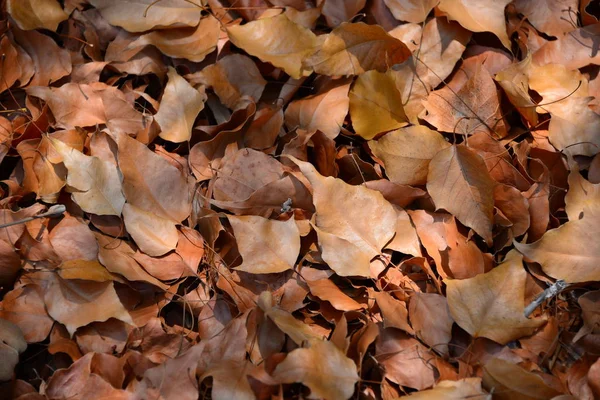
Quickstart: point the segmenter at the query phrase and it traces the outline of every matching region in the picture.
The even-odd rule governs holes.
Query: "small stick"
[[[539,306],[546,300],[557,295],[566,288],[568,287],[568,283],[563,280],[557,280],[556,282],[546,289],[524,309],[524,313],[525,317],[529,317],[538,306]]]
[[[66,207],[62,204],[58,204],[50,207],[46,212],[19,220],[11,222],[4,224],[0,224],[0,229],[8,227],[15,225],[22,224],[26,223],[35,219],[44,218],[48,217],[52,218],[60,216],[66,211]]]

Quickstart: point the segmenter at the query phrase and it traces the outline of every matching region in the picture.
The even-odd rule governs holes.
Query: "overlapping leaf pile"
[[[0,229],[0,390],[6,399],[143,399],[400,398],[592,399],[600,397],[600,133],[599,18],[590,0],[238,0],[6,0],[1,28],[0,224],[29,220]],[[558,281],[566,285],[527,315],[523,309]],[[43,213],[58,204],[67,211],[54,219]]]

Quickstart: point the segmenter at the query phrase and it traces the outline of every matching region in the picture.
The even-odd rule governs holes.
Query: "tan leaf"
[[[334,139],[339,133],[343,124],[349,108],[349,102],[348,91],[351,83],[348,80],[340,79],[338,80],[331,80],[324,84],[317,94],[294,101],[290,103],[285,112],[285,123],[288,129],[300,128],[309,131],[313,131],[318,130],[324,133],[329,138]]]
[[[66,279],[78,279],[99,282],[104,282],[114,280],[113,276],[109,273],[105,267],[95,260],[72,260],[63,262],[58,268],[58,273],[61,278]]]
[[[21,78],[22,71],[18,63],[19,52],[15,46],[7,36],[4,36],[0,41],[0,50],[4,55],[6,61],[0,67],[0,71],[3,77],[2,81],[0,84],[0,93],[11,87],[15,82]],[[30,74],[29,78],[31,78]]]
[[[498,1],[492,0],[441,0],[438,6],[439,9],[448,15],[449,19],[458,21],[465,28],[473,32],[492,32],[499,38],[504,46],[510,50],[511,46],[506,27],[504,13],[505,6],[512,0],[502,0]]]
[[[600,207],[600,184],[593,184],[583,178],[577,170],[572,170],[569,175],[568,179],[569,189],[565,197],[565,201],[566,205],[565,210],[570,221],[575,221],[586,215],[584,213],[586,208],[591,209]]]
[[[428,167],[431,160],[439,151],[450,146],[441,134],[424,126],[412,126],[389,132],[378,140],[368,142],[369,147],[375,156],[382,160],[387,174],[391,181],[398,184],[415,185],[425,184],[427,181]]]
[[[529,85],[528,72],[531,62],[531,55],[529,52],[527,57],[521,61],[510,65],[495,76],[495,79],[504,90],[511,102],[517,109],[527,120],[532,125],[537,125],[538,121],[538,115],[535,109],[535,105],[528,92]]]
[[[159,217],[177,222],[181,222],[189,216],[191,208],[190,188],[186,177],[175,167],[162,157],[154,153],[143,144],[127,135],[118,135],[116,139],[118,146],[118,163],[123,176],[123,191],[128,203],[145,211],[153,213]]]
[[[596,65],[600,65],[600,55],[594,52],[590,52],[590,46],[593,46],[594,38],[600,34],[600,24],[595,24],[577,29],[573,31],[557,34],[558,40],[548,42],[542,46],[533,53],[533,62],[538,65],[542,66],[548,64],[558,64],[563,65],[570,70],[575,70],[591,64]],[[567,6],[557,2],[557,6],[568,10]],[[568,20],[562,21],[573,30],[573,27]],[[551,24],[559,29],[560,24]],[[554,15],[558,16],[560,14],[556,13]],[[573,2],[572,0],[567,1]]]
[[[284,361],[277,365],[273,373],[274,379],[282,383],[291,383],[300,382],[309,387],[311,391],[309,398],[344,399],[350,398],[354,392],[354,387],[359,378],[356,366],[352,360],[344,355],[333,343],[327,341],[311,340],[309,348],[301,348],[291,351],[286,357]]]
[[[249,98],[256,102],[258,102],[267,83],[262,76],[254,61],[249,57],[239,54],[231,54],[220,59],[214,64],[208,66],[201,71],[187,76],[193,86],[199,83],[213,88],[213,89],[223,104],[227,107],[234,110],[239,108],[237,104],[241,104]]]
[[[598,333],[600,326],[600,291],[599,290],[588,292],[579,297],[578,303],[581,308],[582,314],[583,324],[572,341],[576,342],[584,336],[593,333]]]
[[[433,389],[425,390],[416,393],[412,393],[408,396],[403,396],[402,399],[419,400],[467,400],[472,398],[476,398],[480,400],[490,400],[493,398],[481,388],[482,382],[481,378],[474,377],[472,378],[467,378],[455,381],[446,380],[438,382]]]
[[[423,118],[441,131],[469,135],[479,132],[485,132],[499,139],[507,135],[507,129],[500,108],[500,99],[495,84],[488,70],[483,66],[478,66],[468,81],[457,92],[446,86],[439,90],[431,92],[424,103],[427,114]]]
[[[502,399],[553,398],[562,394],[562,393],[546,384],[541,376],[503,359],[494,357],[483,366],[483,385],[488,391],[502,393]]]
[[[238,248],[243,260],[242,264],[235,269],[255,274],[283,272],[294,267],[300,250],[300,237],[297,225],[292,217],[287,221],[270,220],[259,216],[243,216],[239,217],[228,215],[228,219],[231,224],[235,234]]]
[[[403,109],[403,105],[401,95],[396,86],[396,79],[392,72],[383,73],[376,71],[369,71],[359,76],[353,85],[349,93],[350,103],[349,108],[353,126],[356,133],[366,139],[372,139],[378,134],[407,125],[407,119]]]
[[[169,67],[168,74],[168,82],[165,88],[158,112],[154,116],[161,129],[160,137],[175,143],[189,141],[195,120],[200,111],[204,108],[204,103],[207,98],[203,87],[199,90],[194,89],[184,78],[180,76],[174,68]]]
[[[130,32],[141,32],[150,30],[156,28],[173,28],[193,26],[197,26],[200,20],[202,8],[202,4],[200,0],[167,0],[156,2],[152,0],[91,0],[88,2],[98,9],[104,18],[112,25],[119,26]]]
[[[427,188],[437,208],[443,208],[455,215],[460,222],[474,230],[491,245],[492,239],[492,217],[494,203],[493,194],[495,183],[490,176],[482,158],[467,147],[462,145],[453,145],[437,153],[429,165]]]
[[[438,4],[439,0],[384,0],[385,4],[390,10],[396,19],[402,21],[406,21],[414,23],[419,23],[423,22],[434,7]]]
[[[421,245],[415,227],[414,227],[408,214],[405,210],[395,206],[395,209],[397,214],[396,233],[392,241],[387,244],[385,248],[400,252],[405,254],[409,254],[418,257],[422,256]]]
[[[322,7],[322,13],[328,25],[333,28],[336,27],[342,23],[350,20],[366,5],[366,0],[325,0],[325,1]]]
[[[358,310],[365,307],[341,291],[339,287],[332,282],[330,278],[314,280],[307,280],[306,282],[310,290],[311,294],[322,300],[327,301],[336,309],[342,311]]]
[[[408,321],[408,311],[405,302],[402,302],[394,298],[387,292],[375,292],[375,298],[377,305],[381,311],[383,319],[384,328],[395,328],[400,329],[410,334],[414,334],[415,333]]]
[[[512,250],[506,257],[503,263],[489,272],[469,279],[459,280],[445,280],[447,287],[447,297],[451,315],[458,325],[474,337],[485,337],[493,340],[503,345],[511,341],[531,334],[544,323],[544,319],[529,319],[524,316],[524,306],[525,286],[527,274],[522,264],[522,256]]]
[[[409,308],[409,314],[411,323],[417,336],[426,344],[432,347],[433,350],[443,355],[448,355],[449,349],[448,344],[452,338],[452,326],[454,322],[451,316],[446,298],[443,296],[433,293],[420,293],[416,292],[410,297]]]
[[[55,320],[65,325],[71,336],[75,333],[76,329],[95,321],[105,321],[112,317],[129,324],[133,324],[131,317],[122,304],[113,286],[113,281],[98,282],[75,280],[64,280],[54,274],[44,274],[48,276],[44,295],[44,299],[49,315]]]
[[[122,176],[115,165],[93,156],[88,156],[56,139],[50,138],[51,143],[61,156],[68,171],[67,180],[67,185],[71,187],[73,200],[86,212],[102,215],[120,215],[126,200],[121,190]]]
[[[316,73],[329,76],[350,75],[358,75],[371,70],[376,70],[380,72],[385,72],[393,65],[402,63],[410,56],[410,52],[404,43],[389,35],[381,26],[362,23],[350,23],[344,22],[327,35],[318,51],[305,60],[305,65],[313,68]]]
[[[162,53],[170,57],[177,58],[183,58],[195,62],[199,62],[203,61],[205,57],[216,49],[218,39],[220,31],[219,21],[211,15],[201,19],[199,24],[194,28],[183,28],[163,30],[155,30],[149,33],[142,35],[129,44],[126,50],[148,45],[152,45],[159,49]]]
[[[175,224],[172,220],[163,218],[155,214],[126,203],[123,208],[123,217],[126,229],[141,250],[145,253],[151,256],[160,256],[176,248],[177,243],[179,239],[177,229]]]
[[[66,214],[63,218],[50,232],[49,239],[56,254],[60,257],[62,261],[75,260],[96,260],[98,253],[98,246],[95,238],[87,223],[81,221],[70,215]]]
[[[7,0],[6,5],[6,9],[19,28],[26,30],[43,29],[47,29],[55,32],[59,23],[67,19],[69,16],[62,8],[58,1],[54,0]]]
[[[13,377],[14,369],[19,361],[19,354],[25,351],[27,347],[27,344],[19,327],[11,322],[6,320],[0,319],[0,356],[3,361],[0,365],[0,381],[10,381]]]
[[[545,273],[554,278],[564,280],[570,283],[593,281],[600,281],[600,270],[598,266],[600,259],[600,246],[595,242],[590,242],[589,238],[596,237],[600,232],[600,211],[597,206],[593,208],[584,208],[584,218],[569,221],[558,228],[549,230],[545,233],[540,240],[530,244],[514,243],[516,249],[528,258],[540,264]]]
[[[362,186],[351,186],[339,179],[321,176],[312,165],[292,158],[312,185],[313,189],[313,201],[316,211],[315,222],[314,226],[317,231],[323,259],[338,275],[345,276],[357,275],[366,277],[370,277],[370,261],[381,253],[381,249],[391,240],[395,233],[396,223],[396,212],[391,204],[385,200],[380,193]]]
[[[28,343],[34,343],[44,341],[50,332],[54,322],[48,315],[43,300],[38,291],[39,288],[35,285],[27,285],[15,289],[5,294],[2,301],[2,306],[0,309],[0,318],[10,321],[19,326],[24,335],[25,339]]]
[[[22,266],[21,258],[19,254],[13,246],[3,240],[0,240],[0,286],[9,287],[13,284]]]
[[[266,18],[250,22],[244,25],[237,25],[228,27],[227,32],[232,43],[244,50],[249,54],[282,69],[293,78],[297,79],[304,75],[308,75],[313,70],[302,65],[303,59],[313,52],[318,43],[317,38],[310,30],[292,22],[284,13],[274,17]]]
[[[531,24],[540,31],[550,35],[560,37],[564,33],[573,31],[576,28],[571,24],[568,16],[569,10],[577,10],[578,0],[518,0],[513,3],[517,12],[525,15]]]

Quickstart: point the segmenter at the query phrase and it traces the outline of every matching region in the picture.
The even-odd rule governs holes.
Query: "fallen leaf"
[[[570,70],[575,70],[591,64],[596,65],[600,64],[600,56],[594,52],[590,52],[590,47],[594,45],[594,37],[600,33],[600,24],[589,25],[575,30],[568,20],[563,20],[564,16],[562,19],[563,24],[554,23],[550,25],[558,29],[562,29],[566,26],[567,31],[563,32],[556,32],[557,40],[548,42],[535,51],[532,56],[533,62],[538,65],[542,66],[548,64],[559,64],[564,66]],[[567,5],[558,3],[557,6],[567,10],[569,9]]]
[[[507,33],[504,14],[504,8],[512,1],[508,0],[495,1],[491,0],[478,1],[476,0],[441,0],[437,7],[446,14],[450,20],[455,20],[467,29],[473,32],[493,32],[507,49],[511,49],[511,43]]]
[[[411,324],[417,336],[426,344],[432,347],[434,351],[445,356],[449,354],[449,343],[452,338],[452,328],[454,321],[451,316],[447,301],[445,297],[434,293],[421,293],[415,292],[410,298],[408,310]]]
[[[404,43],[389,35],[382,27],[375,25],[368,25],[364,23],[352,23],[344,22],[327,35],[324,41],[318,50],[304,61],[305,65],[313,69],[316,73],[329,76],[350,75],[358,75],[371,70],[376,70],[380,72],[385,72],[393,65],[402,63],[410,56],[410,52]]]
[[[573,339],[573,342],[576,342],[583,337],[592,333],[598,333],[598,327],[600,327],[600,291],[591,291],[593,292],[588,292],[579,297],[578,303],[581,308],[582,312],[583,325],[579,330]]]
[[[87,156],[79,151],[56,139],[50,138],[52,145],[61,156],[68,171],[67,180],[67,185],[71,187],[73,199],[84,211],[100,215],[121,215],[125,199],[121,190],[122,175],[115,165],[93,156]]]
[[[331,80],[324,84],[317,94],[290,103],[285,112],[285,123],[288,129],[292,129],[299,128],[308,131],[314,131],[318,130],[324,133],[328,138],[335,139],[340,132],[349,108],[349,101],[348,92],[350,85],[349,80],[340,79],[338,80]]]
[[[336,309],[342,311],[358,310],[365,307],[363,305],[344,293],[329,279],[321,279],[317,280],[307,280],[306,282],[309,288],[311,294],[322,300],[327,301]]]
[[[18,326],[23,333],[27,343],[43,342],[48,336],[54,323],[54,322],[48,315],[44,302],[38,291],[40,289],[35,285],[28,285],[16,288],[5,294],[2,300],[2,306],[0,310],[0,318],[11,322]]]
[[[392,182],[399,184],[412,185],[421,185],[427,182],[428,167],[431,160],[439,151],[451,146],[439,133],[424,126],[411,126],[390,132],[378,140],[368,142],[369,147],[375,156],[382,160],[386,173]]]
[[[336,27],[342,23],[351,20],[359,11],[365,7],[366,0],[325,0],[321,11],[328,25],[333,28]]]
[[[294,267],[300,250],[300,237],[297,225],[292,218],[287,221],[276,221],[257,216],[242,216],[238,217],[229,215],[228,219],[233,228],[239,250],[243,260],[243,264],[235,268],[238,270],[258,274],[283,272]]]
[[[600,184],[594,184],[583,178],[577,170],[572,170],[569,175],[568,181],[569,189],[565,197],[565,201],[566,205],[565,210],[570,221],[575,221],[585,216],[584,212],[586,208],[591,209],[596,209],[599,207],[600,197]]]
[[[375,292],[375,300],[382,314],[384,328],[396,328],[404,331],[410,334],[414,334],[415,333],[408,321],[408,311],[405,303],[393,298],[388,292]]]
[[[531,334],[545,322],[543,318],[529,319],[524,316],[524,309],[525,283],[527,274],[522,264],[522,256],[513,251],[507,255],[503,263],[489,272],[465,280],[446,280],[448,303],[452,317],[456,323],[474,337],[485,337],[493,340],[501,344],[505,344],[511,341]]]
[[[353,361],[345,356],[333,343],[327,341],[311,340],[309,348],[299,348],[292,351],[287,355],[284,361],[277,365],[273,373],[274,379],[282,383],[291,383],[300,382],[307,386],[311,391],[309,398],[346,399],[350,398],[354,392],[354,386],[359,380],[356,366]]]
[[[396,220],[396,213],[392,205],[386,201],[380,193],[361,186],[351,186],[338,179],[321,176],[311,164],[294,159],[292,159],[300,168],[313,187],[313,201],[316,211],[314,227],[318,235],[323,259],[338,275],[345,276],[357,275],[366,277],[370,277],[370,261],[381,253],[381,249],[391,240],[395,232]]]
[[[483,386],[492,393],[501,393],[499,399],[532,398],[553,398],[562,394],[545,383],[542,377],[508,361],[498,358],[493,358],[483,366]]]
[[[457,400],[464,400],[472,398],[475,398],[483,400],[491,400],[491,394],[487,394],[482,388],[482,382],[481,378],[466,378],[455,381],[450,381],[446,380],[438,382],[433,389],[424,390],[416,393],[412,393],[408,396],[403,396],[402,398],[413,400],[444,400],[448,399]]]
[[[161,129],[160,137],[176,143],[189,141],[191,137],[195,119],[202,109],[207,98],[203,87],[199,90],[194,89],[184,78],[180,76],[174,68],[170,67],[167,75],[169,80],[165,88],[158,112],[154,116]]]
[[[297,79],[311,73],[312,69],[304,67],[302,63],[303,59],[313,52],[318,43],[317,38],[310,30],[292,22],[284,13],[280,15],[250,22],[244,25],[231,26],[226,29],[232,43],[244,50],[251,55],[282,69],[293,78]]]
[[[19,361],[19,354],[25,351],[27,347],[27,344],[23,336],[23,334],[17,325],[3,319],[0,319],[0,355],[2,358],[3,362],[0,367],[0,381],[8,381],[13,379],[14,370]]]
[[[127,203],[123,206],[123,218],[126,229],[141,250],[150,256],[161,256],[170,251],[175,249],[179,238],[176,225],[172,220],[164,218],[153,213]]]
[[[216,49],[218,39],[220,31],[219,21],[211,15],[201,19],[196,28],[184,28],[160,30],[156,30],[140,36],[129,44],[128,49],[150,45],[154,46],[167,56],[175,58],[183,58],[193,62],[199,62],[203,61],[205,57]],[[163,4],[162,2],[152,6]]]
[[[406,1],[398,0],[384,0],[385,3],[397,20],[415,23],[419,23],[423,22],[434,7],[438,4],[438,0],[427,0],[423,1],[417,0],[410,0]]]
[[[353,127],[357,134],[365,139],[372,139],[380,133],[392,130],[407,125],[407,118],[404,111],[401,95],[396,86],[396,79],[392,72],[383,73],[373,70],[361,74],[354,83],[349,93],[350,103],[349,108]]]
[[[430,162],[428,175],[427,188],[437,208],[443,208],[455,215],[458,220],[482,236],[487,243],[492,244],[492,234],[493,192],[495,184],[488,173],[483,159],[467,147],[462,145],[453,145],[438,152]]]
[[[512,64],[495,75],[495,79],[504,90],[511,102],[527,120],[533,126],[537,125],[538,121],[538,115],[535,109],[535,104],[528,93],[529,83],[528,73],[532,60],[531,54],[528,53],[527,57],[520,62]]]
[[[192,26],[197,26],[200,20],[202,8],[201,0],[175,0],[161,1],[155,4],[154,0],[138,0],[122,2],[121,0],[90,0],[89,3],[94,6],[111,25],[115,25],[121,27],[130,32],[142,32],[157,28],[174,28]]]
[[[7,0],[6,9],[19,28],[24,30],[45,29],[56,31],[59,23],[67,19],[69,16],[62,8],[58,1],[54,0]]]

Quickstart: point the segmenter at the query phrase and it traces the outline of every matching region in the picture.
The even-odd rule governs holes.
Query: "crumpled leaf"
[[[495,184],[488,172],[485,163],[481,157],[464,145],[454,145],[438,152],[430,162],[428,175],[427,188],[437,208],[443,208],[453,214],[462,223],[471,228],[491,244],[492,240],[493,210],[494,201],[493,196],[493,191]]]
[[[528,121],[532,125],[537,125],[538,121],[538,115],[535,109],[535,105],[528,92],[529,84],[528,73],[532,59],[530,52],[527,57],[521,61],[510,65],[495,75],[495,79],[504,90],[511,102]]]
[[[266,18],[250,22],[244,25],[228,26],[227,32],[232,43],[244,50],[249,54],[257,57],[282,69],[293,78],[297,79],[303,76],[309,75],[313,70],[302,65],[302,60],[313,52],[318,43],[317,38],[312,31],[293,22],[284,14],[273,17]]]
[[[89,0],[89,3],[98,9],[104,18],[112,25],[119,26],[130,32],[142,32],[157,28],[174,28],[192,26],[197,26],[201,18],[202,4],[200,0],[165,0],[157,2],[153,0]]]
[[[199,90],[195,89],[182,77],[177,72],[174,68],[170,67],[167,75],[169,80],[165,88],[158,112],[154,116],[161,129],[160,137],[176,143],[190,141],[195,120],[200,111],[204,108],[204,103],[207,98],[203,87]]]
[[[62,8],[59,2],[55,0],[7,0],[6,5],[6,10],[19,27],[24,30],[45,29],[56,31],[59,23],[67,19],[69,16]]]
[[[235,269],[255,274],[282,272],[289,269],[293,269],[300,251],[300,235],[293,217],[286,221],[271,220],[258,216],[235,216],[227,215],[228,219],[233,228],[239,250],[243,260],[242,264]]]
[[[393,65],[402,63],[410,56],[410,52],[404,43],[388,34],[383,28],[377,25],[368,25],[364,23],[350,23],[344,22],[327,35],[323,43],[315,53],[305,60],[305,65],[313,69],[316,73],[329,76],[350,75],[358,75],[371,70],[376,70],[380,72],[385,72]]]
[[[381,193],[359,186],[351,186],[341,180],[320,175],[311,164],[290,157],[300,168],[313,187],[313,201],[316,211],[314,227],[318,234],[323,260],[340,276],[358,276],[370,277],[370,261],[381,253],[381,249],[391,240],[395,233],[396,221],[396,212],[391,204],[384,199]]]
[[[541,376],[503,359],[494,357],[483,366],[483,386],[492,393],[501,393],[500,399],[505,400],[509,399],[544,398],[553,398],[562,394],[560,392],[546,384]]]
[[[383,161],[386,173],[392,182],[399,184],[412,185],[421,185],[427,182],[428,167],[431,160],[439,151],[450,146],[441,134],[424,126],[411,126],[390,132],[376,141],[369,141],[368,145],[375,156]]]
[[[600,281],[600,271],[597,266],[600,259],[600,246],[595,242],[590,242],[589,238],[600,233],[600,211],[599,207],[589,208],[585,207],[583,211],[583,219],[571,220],[555,229],[548,230],[539,241],[529,244],[524,244],[514,241],[515,248],[529,259],[539,263],[546,274],[556,279],[561,279],[570,283],[593,281]]]
[[[67,183],[72,189],[72,198],[84,211],[100,215],[121,215],[125,199],[121,189],[122,175],[115,165],[93,156],[88,156],[60,141],[53,138],[49,138],[53,146],[62,157],[64,163],[68,170]]]
[[[513,0],[441,0],[437,7],[448,15],[449,19],[458,21],[464,27],[473,32],[491,32],[495,34],[506,48],[510,50],[511,46],[506,27],[504,13],[505,6]]]
[[[142,35],[129,44],[128,49],[149,45],[152,45],[159,49],[165,55],[176,58],[184,58],[193,62],[199,62],[203,61],[205,57],[216,49],[218,39],[220,31],[219,21],[211,15],[201,19],[196,28],[183,28],[163,30],[155,30],[149,33]]]
[[[333,399],[349,399],[354,392],[354,386],[359,380],[356,366],[352,360],[348,358],[331,342],[318,340],[311,340],[310,347],[296,349],[290,352],[286,357],[284,361],[277,365],[273,373],[274,379],[282,383],[291,383],[300,382],[309,387],[311,391],[309,398],[314,399],[320,398]]]
[[[358,135],[366,139],[372,139],[378,134],[407,125],[407,118],[404,112],[401,95],[396,86],[396,80],[394,74],[390,71],[383,73],[374,70],[363,73],[356,79],[349,93],[350,105],[349,109],[354,129]]]
[[[527,274],[522,264],[522,256],[512,250],[506,257],[504,262],[489,272],[468,279],[458,280],[445,280],[447,287],[447,297],[451,315],[456,323],[474,337],[485,337],[493,340],[503,345],[511,341],[531,334],[539,327],[545,323],[543,318],[529,319],[524,316],[524,309],[525,283]]]

